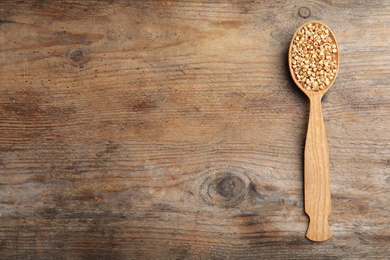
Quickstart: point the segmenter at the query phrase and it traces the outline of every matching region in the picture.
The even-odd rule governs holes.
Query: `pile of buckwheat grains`
[[[337,46],[331,37],[327,28],[322,25],[315,23],[310,23],[302,28],[297,34],[293,42],[291,53],[292,68],[297,80],[307,90],[311,90],[318,91],[327,88],[336,75],[338,65],[336,60]]]

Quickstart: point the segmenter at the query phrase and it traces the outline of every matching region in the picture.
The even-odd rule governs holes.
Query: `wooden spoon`
[[[304,188],[305,210],[310,219],[309,226],[305,237],[313,241],[324,241],[328,239],[332,236],[328,222],[328,217],[331,212],[331,197],[330,188],[329,165],[329,154],[322,113],[321,102],[322,97],[329,89],[333,83],[337,75],[339,66],[339,50],[336,39],[332,31],[324,24],[320,22],[314,21],[302,25],[295,33],[291,42],[288,57],[290,71],[293,79],[297,86],[307,95],[310,100],[310,113],[305,147],[304,160]],[[294,40],[302,29],[306,28],[310,24],[316,24],[320,27],[322,26],[328,30],[330,38],[336,46],[336,52],[331,54],[338,65],[333,77],[323,89],[311,90],[307,90],[304,84],[293,71],[298,69],[293,67],[292,60]]]

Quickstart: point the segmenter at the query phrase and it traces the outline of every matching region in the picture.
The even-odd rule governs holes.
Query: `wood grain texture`
[[[390,257],[390,209],[389,205],[390,169],[390,79],[387,74],[390,69],[390,2],[384,1],[106,1],[20,1],[2,0],[0,7],[0,259],[9,259],[305,259],[384,259]],[[329,148],[332,210],[328,220],[334,235],[325,243],[313,243],[305,238],[308,220],[303,208],[303,154],[309,111],[309,101],[291,79],[287,63],[288,45],[295,30],[308,19],[325,22],[337,36],[340,52],[340,70],[336,82],[324,97],[322,103]]]
[[[313,241],[324,241],[329,239],[332,235],[328,222],[328,218],[331,211],[331,196],[330,183],[329,160],[329,153],[325,129],[322,113],[321,100],[323,96],[323,91],[319,92],[311,91],[308,96],[310,97],[310,109],[308,127],[306,138],[304,157],[304,191],[305,211],[310,219],[306,237]]]

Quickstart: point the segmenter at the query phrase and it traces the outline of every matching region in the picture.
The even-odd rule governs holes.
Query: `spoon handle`
[[[328,222],[328,217],[331,212],[331,199],[330,188],[329,165],[329,154],[323,119],[322,113],[321,102],[322,95],[312,95],[310,98],[310,113],[306,141],[304,159],[304,179],[305,201],[305,211],[309,217],[310,221],[306,236],[309,239],[315,241],[324,241],[328,239],[332,236]]]

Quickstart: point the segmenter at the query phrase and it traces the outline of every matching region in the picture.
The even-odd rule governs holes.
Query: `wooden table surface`
[[[196,1],[92,1],[27,1],[2,0],[0,7],[0,259],[341,259],[390,258],[390,75],[390,1]],[[328,25],[336,35],[340,49],[340,71],[335,83],[323,99],[323,112],[330,153],[330,176],[332,199],[332,211],[329,221],[334,236],[326,242],[314,243],[305,238],[308,222],[303,203],[303,154],[309,111],[309,100],[293,83],[288,69],[287,53],[291,36],[302,23],[316,19]]]

